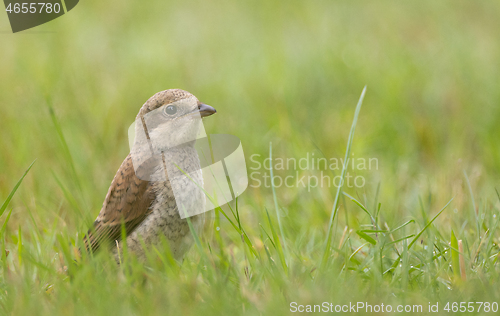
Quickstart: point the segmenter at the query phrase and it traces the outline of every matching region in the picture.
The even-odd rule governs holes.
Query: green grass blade
[[[454,233],[453,228],[451,231],[451,244],[452,252],[451,250],[452,263],[453,273],[457,279],[460,278],[460,270],[458,246],[458,241]]]
[[[389,245],[394,244],[399,242],[410,238],[416,236],[413,234],[406,236],[393,241],[387,243],[386,245]]]
[[[403,290],[407,289],[409,273],[409,245],[407,245],[407,239],[403,240],[402,259],[401,280],[401,286]]]
[[[430,227],[430,226],[445,209],[450,205],[454,198],[452,198],[427,224],[415,237],[408,246],[408,248],[409,250],[412,246],[418,239],[423,233],[426,229]]]
[[[9,195],[2,205],[0,209],[0,216],[3,215],[4,212],[14,195],[15,193],[18,189],[23,180],[32,167],[36,160],[34,161],[33,161],[26,171],[25,171],[23,175],[18,181],[14,187],[11,191]]]
[[[70,275],[71,275],[72,271],[72,267],[75,265],[71,264],[74,262],[73,259],[68,241],[62,234],[63,233],[57,233],[56,238],[59,243],[60,248],[59,248],[63,255],[68,265],[68,267]]]
[[[480,230],[479,217],[476,211],[476,207],[475,200],[473,194],[471,185],[468,177],[466,171],[465,173],[465,169],[463,172],[466,180],[469,191],[469,192],[471,199],[473,211],[473,213],[476,223],[477,235],[479,241],[480,239]]]
[[[393,233],[402,228],[406,226],[411,223],[415,223],[415,220],[411,219],[413,220],[410,220],[406,222],[398,227],[390,231],[390,233]]]
[[[12,213],[12,209],[11,209],[6,218],[0,232],[0,237],[3,236],[4,233],[6,229],[7,225],[7,223],[8,223]]]
[[[270,168],[271,186],[272,190],[275,208],[281,237],[281,239],[283,243],[283,251],[282,249],[283,254],[285,254],[287,250],[285,237],[284,236],[283,228],[281,220],[281,217],[279,213],[279,208],[276,193],[275,187],[273,179],[274,179],[273,171],[272,154],[272,143],[270,143],[269,152],[270,164],[269,162]],[[279,248],[282,245],[278,245]],[[285,263],[286,265],[286,261],[285,259]]]
[[[376,225],[376,221],[375,219],[363,204],[350,195],[344,192],[343,193],[343,194],[353,201],[356,204],[370,217],[370,219],[374,225]]]
[[[366,234],[365,232],[361,231],[359,231],[359,230],[355,232],[362,238],[370,243],[374,245],[376,245],[376,243],[377,243],[375,239]]]
[[[351,149],[355,130],[357,121],[361,108],[366,91],[366,86],[365,86],[358,101],[355,112],[347,144],[347,146],[341,175],[340,184],[337,191],[332,209],[328,226],[328,230],[325,245],[321,266],[324,267],[326,264],[329,257],[332,234],[333,230],[333,226],[334,220],[338,211],[338,207],[339,201],[341,194],[345,176],[347,171],[347,160],[350,156]]]
[[[185,215],[185,220],[187,221],[188,225],[188,226],[193,237],[197,248],[200,252],[203,256],[204,255],[202,245],[198,235],[192,224],[187,211],[183,204],[181,206],[183,211]]]
[[[274,242],[275,247],[278,253],[282,266],[285,271],[286,274],[287,272],[287,266],[284,255],[282,246],[273,224],[270,215],[266,208],[266,212]]]
[[[276,245],[274,243],[273,238],[269,235],[265,229],[262,224],[259,224],[261,228],[264,232],[267,237],[270,241],[274,248],[276,249]]]
[[[79,204],[71,193],[63,184],[53,171],[52,170],[52,174],[57,183],[59,187],[63,192],[63,194],[67,200],[73,208],[73,209],[77,211],[80,218],[83,218],[88,221],[91,222],[91,218],[84,218],[84,213],[81,209]],[[89,216],[89,214],[86,215]]]
[[[453,200],[453,197],[434,217],[431,221],[429,221],[425,227],[418,233],[410,243],[407,248],[408,248],[408,251],[423,233],[426,229],[430,227],[430,226],[437,218],[449,205]],[[400,254],[391,267],[392,268],[396,268],[399,263],[401,258],[401,254]],[[392,270],[390,269],[385,272]]]
[[[19,225],[18,232],[18,243],[17,245],[19,265],[22,265],[23,258],[23,249],[22,234],[21,225]]]
[[[363,244],[356,249],[349,257],[347,262],[349,262],[353,260],[355,255],[364,247],[369,244],[367,243],[365,243]]]
[[[74,179],[80,192],[82,192],[82,187],[80,182],[79,179],[72,156],[65,138],[61,127],[53,109],[50,100],[48,100],[50,117],[56,130],[56,132],[62,144],[63,150],[71,168],[71,172],[73,173]]]

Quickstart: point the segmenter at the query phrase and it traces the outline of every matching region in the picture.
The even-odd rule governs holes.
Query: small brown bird
[[[118,169],[105,198],[102,208],[92,228],[84,239],[87,250],[94,252],[102,247],[113,247],[114,258],[119,259],[121,244],[122,223],[126,230],[128,250],[139,258],[144,259],[146,250],[143,246],[149,247],[158,244],[164,237],[168,241],[172,254],[176,260],[181,260],[194,242],[186,219],[180,215],[179,199],[182,200],[189,214],[200,214],[189,217],[196,232],[200,235],[205,222],[205,197],[199,187],[203,182],[199,158],[194,146],[195,135],[202,126],[200,118],[217,113],[214,108],[198,101],[191,93],[178,89],[170,89],[155,94],[142,106],[136,118],[136,145],[140,141],[137,132],[148,125],[145,134],[147,142],[134,147]],[[172,178],[180,175],[179,170],[189,170],[189,179],[172,181]],[[168,164],[177,166],[173,172]],[[201,124],[196,124],[196,117]]]

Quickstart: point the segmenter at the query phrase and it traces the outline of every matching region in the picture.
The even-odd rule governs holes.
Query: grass
[[[289,314],[291,301],[303,305],[329,302],[341,305],[358,302],[376,305],[422,305],[424,311],[437,302],[442,313],[447,302],[499,302],[500,149],[498,145],[500,44],[498,38],[500,7],[497,3],[471,3],[463,1],[423,1],[416,3],[373,2],[337,3],[331,1],[241,2],[191,0],[180,2],[153,1],[147,4],[112,1],[79,4],[69,13],[24,35],[1,33],[0,66],[0,177],[1,229],[0,314],[34,314],[49,315]],[[75,250],[99,209],[115,172],[128,152],[127,130],[141,105],[155,92],[169,88],[183,88],[217,109],[217,114],[204,120],[207,133],[234,134],[241,139],[250,176],[250,187],[231,206],[213,211],[214,223],[192,248],[182,264],[173,260],[166,243],[148,253],[148,264],[140,264],[126,250],[118,266],[106,252],[74,262]],[[279,159],[312,157],[316,158],[377,158],[377,168],[364,170],[340,163],[338,168],[281,168]],[[321,175],[346,179],[342,189],[325,185],[305,188],[294,180]],[[271,171],[263,166],[272,158],[272,177],[293,177],[293,186],[264,181]],[[348,184],[349,176],[362,176],[367,182],[359,188]],[[359,92],[365,84],[368,88],[360,111]],[[0,18],[0,30],[9,31],[7,16]]]

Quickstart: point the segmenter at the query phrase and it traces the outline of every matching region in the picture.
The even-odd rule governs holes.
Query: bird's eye
[[[177,107],[173,105],[170,105],[165,108],[165,113],[168,115],[173,115],[177,113]]]

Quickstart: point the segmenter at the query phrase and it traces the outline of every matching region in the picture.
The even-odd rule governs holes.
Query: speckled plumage
[[[172,188],[173,184],[176,192],[180,192],[186,196],[181,197],[187,209],[205,209],[205,198],[200,190],[196,188],[196,183],[202,184],[202,176],[199,159],[193,141],[164,152],[162,157],[165,163],[174,162],[183,170],[190,170],[192,180],[185,180],[170,182],[166,174],[167,181],[146,181],[141,175],[141,171],[134,168],[133,155],[147,155],[148,153],[139,151],[128,155],[118,170],[112,182],[105,199],[101,210],[92,228],[84,240],[87,250],[95,251],[104,245],[112,248],[116,258],[121,247],[121,226],[123,221],[127,234],[127,244],[129,251],[141,259],[145,259],[145,250],[142,245],[142,241],[148,247],[158,244],[162,239],[162,234],[168,242],[174,258],[181,260],[194,242],[186,219],[181,219]],[[157,93],[144,104],[136,118],[143,120],[145,115],[165,105],[194,96],[188,92],[178,89],[172,89]],[[189,113],[200,111],[202,117],[215,113],[214,109],[201,103],[196,99],[195,104],[180,110]],[[205,221],[205,212],[189,218],[197,233],[201,234]],[[161,164],[152,161],[147,172],[152,174],[154,179],[159,179],[161,174],[165,172]],[[175,137],[183,137],[181,132],[170,132],[169,136],[175,141]],[[166,118],[174,121],[176,117]],[[148,159],[144,165],[148,168]]]

